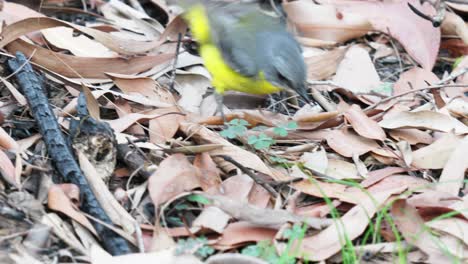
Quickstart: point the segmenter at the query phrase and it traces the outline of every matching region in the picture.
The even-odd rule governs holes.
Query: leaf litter
[[[387,263],[391,262],[462,263],[468,260],[468,184],[467,180],[468,88],[468,31],[466,19],[468,4],[457,1],[419,3],[415,0],[363,1],[323,0],[311,2],[301,0],[283,3],[291,28],[303,47],[310,92],[319,93],[328,103],[328,111],[302,104],[300,100],[226,93],[227,124],[216,115],[209,76],[195,50],[187,26],[179,14],[185,5],[176,1],[127,1],[79,1],[45,0],[34,9],[33,1],[2,2],[0,17],[3,22],[0,44],[8,53],[3,53],[0,111],[0,192],[1,244],[8,250],[0,255],[3,263],[49,263],[64,262],[97,263],[228,263],[304,263],[311,261],[326,263]],[[111,228],[132,246],[133,254],[113,257],[103,249],[102,242],[92,224],[96,220],[78,209],[83,202],[78,186],[61,182],[54,168],[48,164],[46,148],[13,73],[7,71],[5,61],[18,51],[22,51],[41,74],[53,109],[67,134],[69,119],[76,117],[78,91],[84,91],[90,116],[111,126],[119,143],[131,151],[121,154],[110,180],[102,180],[91,162],[78,150],[75,154],[91,188],[113,224]]]

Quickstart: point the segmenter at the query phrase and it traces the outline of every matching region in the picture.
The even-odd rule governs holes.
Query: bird
[[[189,7],[187,11],[183,16],[190,28],[192,36],[199,44],[199,53],[203,60],[205,66],[212,76],[212,84],[215,90],[215,95],[218,106],[218,110],[225,119],[222,110],[223,94],[227,91],[237,91],[252,94],[271,94],[286,90],[292,90],[308,103],[310,102],[306,84],[306,67],[302,53],[302,48],[292,34],[288,31],[283,17],[273,16],[262,11],[259,5],[252,3],[232,2],[228,3],[222,2],[198,2]]]

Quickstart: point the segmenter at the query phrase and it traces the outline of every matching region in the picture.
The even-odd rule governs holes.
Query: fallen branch
[[[18,71],[16,77],[28,102],[29,106],[38,126],[48,151],[50,158],[65,182],[73,183],[79,187],[82,200],[80,208],[81,210],[107,224],[112,225],[110,218],[105,213],[91,190],[76,161],[69,146],[66,142],[56,118],[43,91],[43,83],[31,66],[24,54],[17,52],[16,59],[10,59],[8,62],[9,67],[13,72]],[[132,252],[131,251],[126,241],[112,230],[95,221],[92,221],[93,225],[99,236],[105,248],[113,255],[119,255]]]

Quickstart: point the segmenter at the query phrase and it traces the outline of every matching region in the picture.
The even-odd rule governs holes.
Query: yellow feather
[[[225,63],[221,52],[216,45],[212,42],[210,34],[210,27],[208,17],[206,16],[205,9],[202,5],[197,5],[190,9],[185,16],[190,25],[194,37],[196,38],[200,45],[200,54],[204,61],[206,67],[212,76],[212,83],[218,93],[222,94],[228,90],[234,90],[246,93],[255,94],[266,94],[278,92],[282,89],[272,84],[265,79],[263,73],[261,72],[254,78],[244,76],[238,73],[226,63]]]

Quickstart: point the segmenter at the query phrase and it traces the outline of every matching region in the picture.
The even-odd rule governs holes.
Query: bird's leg
[[[227,120],[223,110],[223,95],[216,92],[214,94],[217,105],[217,114],[218,112],[221,116],[223,120],[223,123],[226,124],[227,122]]]

